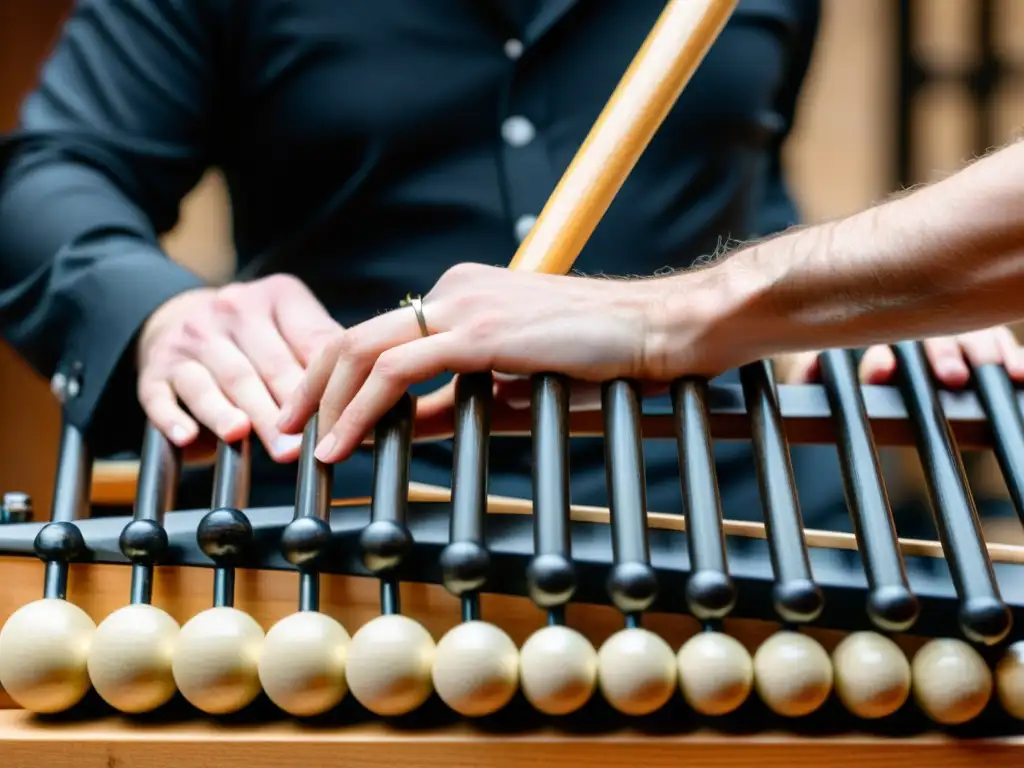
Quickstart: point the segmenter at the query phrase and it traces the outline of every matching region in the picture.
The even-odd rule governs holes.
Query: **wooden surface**
[[[647,768],[698,766],[704,768],[755,765],[765,768],[795,766],[822,768],[900,766],[917,763],[934,768],[993,767],[1019,761],[1024,743],[1019,739],[962,743],[938,735],[900,740],[855,736],[824,739],[800,738],[777,732],[741,738],[700,732],[683,736],[655,737],[637,732],[575,737],[551,731],[511,736],[481,733],[468,725],[418,733],[400,733],[381,725],[321,730],[290,723],[226,729],[210,723],[136,729],[115,720],[56,728],[40,725],[20,711],[0,712],[0,746],[4,768],[136,768],[178,768],[182,765],[223,768],[282,768],[286,766],[372,768],[402,765],[429,768],[506,768],[532,764],[565,767],[608,768],[632,765]]]

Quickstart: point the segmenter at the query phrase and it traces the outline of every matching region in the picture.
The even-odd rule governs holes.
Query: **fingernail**
[[[316,458],[322,462],[326,462],[330,461],[338,443],[337,438],[333,435],[328,435],[320,442],[315,451]]]
[[[273,444],[273,451],[276,455],[280,455],[288,453],[299,446],[302,440],[302,436],[298,435],[282,434],[277,437]]]
[[[172,426],[170,433],[170,440],[174,443],[179,445],[187,441],[191,433],[184,425],[176,424]]]

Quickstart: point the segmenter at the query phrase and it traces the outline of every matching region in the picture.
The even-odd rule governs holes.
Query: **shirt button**
[[[512,116],[503,121],[501,128],[501,133],[506,143],[513,147],[523,147],[530,143],[535,137],[535,128],[531,121],[522,116]]]
[[[514,61],[520,58],[524,50],[523,44],[520,40],[512,38],[506,41],[504,45],[504,52],[509,59]]]
[[[524,215],[517,219],[514,226],[515,236],[520,243],[524,241],[537,221],[537,217],[532,215]]]

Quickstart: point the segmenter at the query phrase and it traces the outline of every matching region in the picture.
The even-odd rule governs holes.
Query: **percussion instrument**
[[[375,428],[372,495],[365,499],[334,498],[329,469],[315,461],[316,416],[305,429],[293,507],[250,507],[248,443],[219,445],[209,509],[177,509],[175,499],[181,457],[155,428],[147,426],[137,467],[94,462],[80,430],[64,422],[50,520],[32,521],[30,500],[12,494],[0,520],[0,686],[0,739],[6,764],[162,766],[187,760],[216,765],[512,765],[531,759],[602,767],[633,759],[646,765],[843,764],[925,757],[937,765],[976,765],[1014,757],[1024,717],[1024,645],[1018,641],[1024,598],[999,587],[1024,561],[1024,548],[985,543],[959,451],[994,449],[1017,509],[1024,520],[1024,402],[1000,367],[979,368],[967,392],[937,390],[918,342],[895,344],[900,376],[895,387],[859,386],[851,356],[843,349],[823,352],[821,385],[778,386],[768,362],[746,365],[737,386],[690,378],[671,383],[671,408],[645,401],[633,381],[606,381],[599,410],[570,412],[567,381],[556,375],[535,376],[532,408],[518,419],[493,420],[489,372],[458,377],[451,490],[409,482],[415,403],[407,394]],[[637,157],[730,14],[734,2],[672,0],[510,267],[567,272]],[[854,534],[805,530],[789,457],[791,444],[833,444],[838,450]],[[877,454],[877,446],[914,446],[922,459],[939,541],[898,539]],[[713,440],[751,441],[764,523],[723,520],[713,454]],[[488,493],[488,442],[509,435],[529,435],[533,446],[533,499],[496,498]],[[647,510],[643,439],[672,439],[678,445],[682,516]],[[569,438],[604,441],[609,504],[607,510],[570,503]],[[811,548],[856,550],[861,571],[811,569]],[[727,537],[762,538],[771,558],[738,566],[727,558]],[[934,560],[942,574],[928,579],[906,569],[907,558]],[[132,515],[94,514],[111,501],[132,503]]]

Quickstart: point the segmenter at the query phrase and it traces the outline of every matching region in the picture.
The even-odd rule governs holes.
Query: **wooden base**
[[[571,736],[549,729],[541,732],[510,736],[482,733],[467,725],[413,734],[399,733],[381,724],[326,730],[319,730],[292,723],[226,729],[214,723],[181,726],[137,727],[113,719],[57,728],[40,724],[21,711],[0,712],[0,741],[5,768],[65,768],[180,768],[183,764],[223,768],[283,768],[287,766],[365,768],[402,765],[423,768],[509,768],[529,764],[602,768],[636,765],[648,768],[699,766],[706,768],[747,765],[771,766],[897,766],[916,762],[935,768],[953,768],[1004,765],[1019,759],[1024,739],[959,742],[944,736],[924,736],[904,740],[859,736],[808,738],[772,733],[741,738],[708,732],[661,738],[634,731],[594,736]]]
[[[994,728],[943,734],[917,714],[912,704],[885,723],[857,723],[834,701],[812,717],[789,722],[769,714],[755,697],[736,714],[717,720],[700,721],[678,700],[652,719],[634,720],[612,711],[597,696],[585,711],[563,721],[542,718],[520,700],[485,721],[465,723],[433,700],[411,719],[384,724],[349,699],[322,721],[299,724],[261,699],[251,710],[226,718],[205,717],[177,700],[166,709],[143,718],[118,717],[94,696],[74,712],[55,718],[35,717],[5,704],[0,691],[0,762],[4,766],[156,768],[186,764],[253,768],[293,766],[447,766],[500,767],[536,763],[593,768],[631,763],[644,766],[789,766],[895,765],[917,759],[935,766],[999,766],[1024,753],[1024,724],[1002,722]],[[242,571],[237,573],[236,604],[266,627],[297,610],[298,578],[294,572]],[[71,571],[68,596],[98,622],[127,602],[131,570],[124,566],[75,565]],[[182,623],[211,605],[212,570],[168,567],[157,569],[153,601]],[[352,632],[379,613],[379,588],[374,579],[325,575],[321,584],[321,610],[337,618]],[[460,621],[458,601],[439,586],[403,584],[402,611],[420,621],[437,638]],[[0,624],[15,610],[42,595],[43,566],[32,558],[0,558],[4,587],[0,592]],[[519,644],[544,623],[545,616],[526,599],[486,594],[482,601],[483,618],[501,626]],[[622,626],[622,618],[612,607],[572,604],[566,620],[598,645]],[[652,613],[644,623],[676,648],[700,628],[691,617]],[[752,650],[778,627],[768,622],[729,621],[725,629]],[[840,633],[812,628],[810,632],[830,650],[841,637]],[[906,636],[897,639],[909,654],[922,644],[920,639]]]

